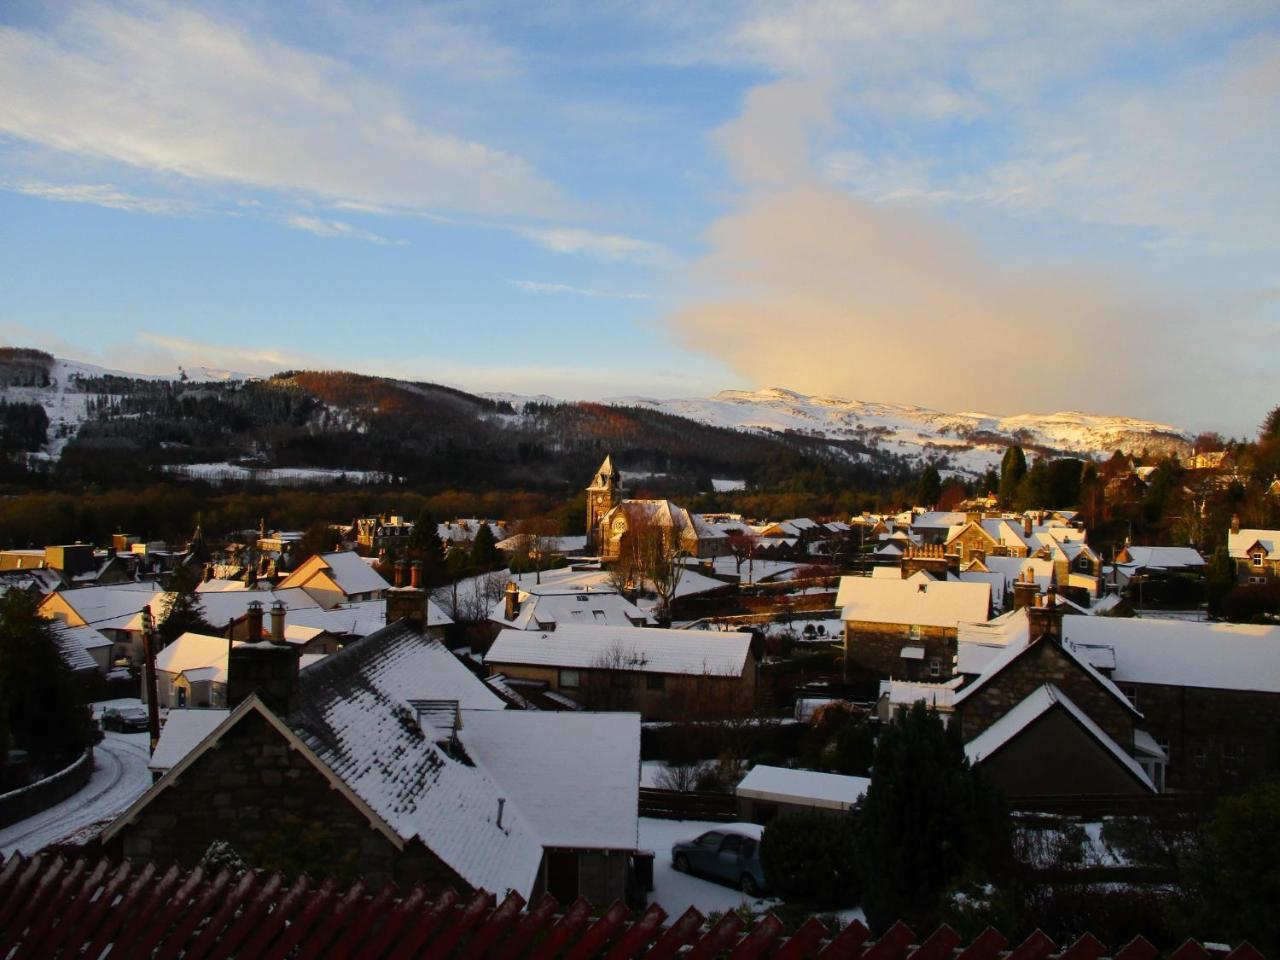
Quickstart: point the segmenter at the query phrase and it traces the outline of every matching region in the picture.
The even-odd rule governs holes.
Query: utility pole
[[[155,646],[157,638],[155,634],[153,619],[149,605],[142,610],[142,633],[144,664],[144,677],[148,708],[148,723],[150,751],[153,755],[157,747],[160,731],[155,658],[156,654]]]

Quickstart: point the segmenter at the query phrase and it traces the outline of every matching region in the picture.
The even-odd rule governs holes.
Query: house
[[[382,553],[401,554],[407,547],[414,528],[413,523],[398,515],[388,515],[355,519],[354,525],[356,532],[356,542],[369,556],[377,556]]]
[[[164,775],[103,832],[102,839],[125,856],[193,866],[215,840],[226,843],[250,864],[269,858],[317,874],[358,875],[373,889],[388,881],[462,892],[513,890],[528,900],[551,888],[568,899],[581,894],[603,904],[627,894],[636,847],[639,768],[639,717],[574,714],[498,716],[504,705],[444,647],[400,621],[299,672],[296,649],[266,642],[235,647],[228,664],[229,713],[201,737],[199,724],[176,728]]]
[[[1256,529],[1240,529],[1238,517],[1233,517],[1227,540],[1228,554],[1236,564],[1238,584],[1265,584],[1280,579],[1280,530]]]
[[[532,585],[521,589],[513,580],[508,585],[502,600],[495,604],[489,615],[489,623],[497,629],[514,629],[552,631],[560,625],[600,625],[630,627],[656,626],[654,619],[614,590],[602,589],[569,590],[553,585]]]
[[[1115,557],[1111,578],[1114,586],[1124,589],[1135,577],[1156,578],[1162,579],[1173,575],[1203,576],[1206,564],[1204,557],[1196,549],[1189,547],[1126,545]]]
[[[370,562],[351,551],[315,554],[277,584],[278,589],[300,588],[310,595],[320,606],[330,609],[339,604],[382,599],[390,584],[374,570]]]
[[[1260,779],[1280,758],[1280,627],[1112,617],[1067,616],[1060,619],[1062,653],[1089,666],[1089,673],[1105,678],[1141,715],[1130,747],[1124,733],[1095,708],[1087,695],[1068,687],[1058,670],[1043,670],[1037,679],[1053,683],[1129,751],[1159,789],[1215,791],[1246,786]],[[1021,652],[1033,640],[1028,618],[1046,615],[1032,608],[1016,611],[985,624],[962,624],[958,635],[957,672],[978,679]]]
[[[1054,604],[1024,608],[1009,616],[1008,626],[1017,635],[991,656],[952,699],[953,722],[959,725],[970,761],[987,771],[1010,799],[1086,795],[1105,796],[1155,794],[1162,784],[1165,754],[1141,728],[1143,715],[1108,676],[1094,666],[1090,658],[1064,639],[1062,609]]]
[[[779,815],[798,812],[819,811],[842,813],[852,808],[865,793],[871,782],[868,778],[756,764],[735,788],[740,818],[745,821],[766,824]]]
[[[113,642],[91,626],[73,627],[56,621],[52,626],[54,638],[64,661],[75,674],[87,677],[96,673],[104,675],[112,668]]]
[[[755,707],[756,667],[749,633],[649,628],[563,625],[551,632],[507,629],[500,632],[484,658],[489,674],[501,674],[510,679],[539,683],[544,688],[589,709],[638,711],[646,720],[672,720],[734,716],[748,713]]]
[[[157,703],[163,708],[211,707],[215,708],[225,707],[227,702],[227,671],[230,642],[225,638],[188,632],[183,634],[156,654],[155,660]],[[144,676],[141,691],[142,701],[147,702],[147,687]]]
[[[889,579],[849,576],[840,579],[836,600],[844,625],[844,658],[846,678],[856,673],[903,679],[945,679],[950,677],[959,622],[988,620],[991,612],[991,592],[988,584],[940,581],[923,572],[906,579]]]
[[[38,606],[38,613],[44,618],[58,621],[70,627],[92,627],[114,644],[110,659],[130,658],[137,662],[141,660],[140,638],[142,626],[142,611],[148,608],[155,619],[163,617],[165,595],[157,583],[143,582],[59,590],[45,596]]]

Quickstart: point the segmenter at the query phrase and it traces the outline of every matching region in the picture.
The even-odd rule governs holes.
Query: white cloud
[[[159,215],[191,214],[200,210],[199,206],[188,201],[175,198],[137,195],[121,190],[110,184],[56,184],[38,181],[22,180],[0,180],[0,188],[25,195],[62,202],[85,203],[130,212],[138,212]]]
[[[534,293],[569,294],[580,296],[630,300],[651,300],[652,295],[641,293],[612,292],[574,286],[565,284],[522,280],[511,280],[511,284],[525,291]]]
[[[572,211],[572,204],[521,156],[453,134],[414,117],[392,88],[371,80],[343,62],[256,36],[235,25],[184,7],[146,6],[135,13],[87,3],[75,7],[47,33],[0,27],[0,133],[72,155],[104,158],[150,172],[278,190],[298,191],[324,199],[415,210],[451,210],[477,215],[560,217]]]
[[[585,253],[603,260],[618,261],[624,260],[640,262],[659,263],[668,259],[668,253],[661,245],[653,242],[621,235],[600,233],[582,228],[568,227],[515,227],[515,232],[542,246],[559,253]]]
[[[311,233],[319,237],[330,238],[356,239],[380,245],[408,245],[406,240],[392,240],[373,232],[356,227],[343,221],[299,215],[286,216],[282,222],[290,228]]]

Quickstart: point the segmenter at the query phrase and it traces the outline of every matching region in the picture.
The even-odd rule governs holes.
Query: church
[[[727,536],[704,521],[700,516],[668,500],[627,499],[621,475],[614,465],[611,456],[606,456],[586,490],[588,551],[597,554],[606,561],[619,557],[621,542],[628,531],[643,526],[657,526],[668,536],[676,536],[684,553],[693,558],[709,558],[728,553]]]

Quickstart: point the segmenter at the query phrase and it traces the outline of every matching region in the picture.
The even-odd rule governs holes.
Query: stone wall
[[[1280,694],[1262,692],[1141,684],[1130,686],[1144,716],[1138,725],[1169,749],[1166,783],[1172,789],[1237,790],[1259,781],[1270,771],[1280,767]]]
[[[957,707],[963,737],[966,743],[988,728],[1044,683],[1052,683],[1126,751],[1131,751],[1133,746],[1134,717],[1095,679],[1072,657],[1049,638],[1036,642],[1024,653],[986,683]]]
[[[469,890],[469,885],[419,843],[411,843],[401,852],[260,714],[251,711],[215,747],[202,754],[168,789],[162,790],[120,834],[125,857],[191,866],[199,861],[214,841],[225,841],[248,863],[293,874],[304,870],[313,876],[330,874],[343,878],[361,876],[374,886],[392,880],[405,885],[420,881]]]
[[[957,629],[953,627],[899,625],[847,620],[845,627],[845,651],[846,677],[860,672],[873,674],[881,678],[939,680],[951,678],[957,643]],[[923,661],[907,661],[902,658],[901,649],[908,646],[924,647]],[[938,662],[938,674],[934,676],[930,669],[932,659]]]
[[[67,767],[46,778],[0,795],[0,828],[35,815],[71,797],[87,784],[94,770],[93,748],[89,746],[80,757]]]

